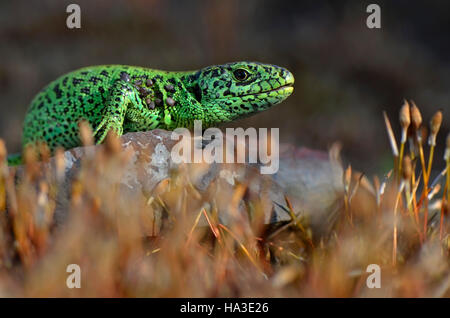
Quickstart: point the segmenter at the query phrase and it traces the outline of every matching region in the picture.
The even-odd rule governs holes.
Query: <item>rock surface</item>
[[[321,225],[340,201],[343,189],[342,180],[342,168],[337,159],[331,157],[325,152],[311,150],[304,148],[297,148],[291,145],[280,145],[280,159],[278,172],[273,175],[262,175],[257,164],[242,164],[214,163],[210,164],[196,163],[181,164],[190,172],[195,171],[194,182],[196,189],[202,193],[214,191],[220,219],[226,225],[230,217],[230,206],[233,200],[233,189],[239,184],[245,184],[247,189],[244,198],[263,202],[265,224],[289,220],[290,216],[282,206],[286,207],[285,194],[292,203],[296,213],[307,215],[313,224]],[[180,168],[179,164],[174,163],[171,157],[171,151],[177,141],[171,139],[171,132],[162,130],[152,130],[154,131],[130,133],[121,136],[120,141],[123,150],[130,152],[130,158],[121,174],[120,181],[120,186],[124,192],[136,195],[150,195],[162,181],[171,178],[171,173]],[[63,190],[59,196],[55,216],[57,223],[61,222],[67,217],[69,200],[72,182],[80,170],[81,160],[96,153],[102,145],[76,148],[64,152],[65,164],[62,186]],[[50,167],[55,167],[55,160],[53,157],[49,163]]]

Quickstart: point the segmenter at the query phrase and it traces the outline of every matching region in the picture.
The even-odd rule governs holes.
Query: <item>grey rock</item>
[[[267,224],[290,220],[290,216],[283,207],[286,207],[285,194],[293,204],[295,212],[311,219],[312,224],[323,225],[329,214],[333,211],[340,200],[343,189],[342,180],[342,168],[338,160],[329,157],[328,153],[300,148],[290,145],[281,145],[279,169],[275,175],[261,175],[258,164],[242,164],[214,163],[198,168],[195,163],[186,164],[188,171],[196,169],[195,187],[202,193],[213,191],[218,194],[215,198],[220,220],[226,224],[236,217],[231,211],[230,205],[232,189],[239,183],[247,185],[246,199],[261,201],[264,212],[265,223]],[[120,139],[123,150],[131,152],[131,157],[121,174],[119,182],[123,193],[131,195],[150,195],[160,182],[171,177],[171,172],[179,168],[178,164],[174,163],[170,154],[177,141],[171,139],[171,131],[157,130],[124,134]],[[67,216],[72,183],[80,171],[81,160],[96,153],[103,146],[77,147],[64,153],[65,163],[64,176],[60,182],[60,190],[57,197],[55,219],[57,224],[63,223]],[[55,159],[51,158],[47,168],[55,170]],[[238,210],[244,207],[244,202],[239,202]]]

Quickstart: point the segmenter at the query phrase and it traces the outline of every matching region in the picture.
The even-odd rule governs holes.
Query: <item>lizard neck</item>
[[[200,71],[193,71],[189,72],[163,72],[156,74],[147,74],[147,78],[151,78],[152,82],[150,98],[143,98],[144,106],[150,106],[144,101],[148,100],[152,105],[150,112],[146,112],[144,119],[140,116],[134,116],[140,120],[133,120],[133,116],[130,116],[125,128],[126,131],[137,131],[149,129],[160,128],[171,130],[180,127],[193,128],[195,120],[201,120],[204,128],[210,127],[216,124],[229,121],[233,119],[227,111],[225,111],[228,105],[222,105],[220,100],[216,101],[208,101],[202,100],[202,96],[206,92],[202,92],[199,83],[199,77]],[[131,81],[145,82],[140,77],[136,77]]]
[[[167,91],[167,85],[159,85],[161,90],[163,90],[162,95],[172,97],[175,103],[174,105],[168,105],[166,100],[162,116],[165,128],[172,129],[179,127],[193,128],[194,124],[194,120],[201,120],[203,125],[210,126],[213,118],[208,110],[208,108],[203,106],[201,102],[201,92],[197,91],[199,87],[197,82],[198,76],[198,71],[193,71],[191,72],[169,72],[163,81],[168,83],[170,88],[172,89],[172,93]]]
[[[199,81],[201,70],[200,71],[184,72],[178,72],[176,75],[178,79],[182,84],[182,86],[190,96],[189,95],[190,105],[186,113],[190,113],[190,121],[189,125],[185,125],[185,127],[193,127],[194,120],[202,120],[202,128],[207,128],[217,124],[229,121],[233,119],[224,111],[219,110],[229,106],[227,105],[221,105],[220,101],[205,102],[202,98],[203,93]]]

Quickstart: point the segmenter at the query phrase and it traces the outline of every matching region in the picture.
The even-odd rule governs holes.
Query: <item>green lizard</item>
[[[158,128],[172,130],[178,127],[192,128],[195,120],[202,120],[202,127],[209,127],[262,111],[285,100],[293,91],[294,77],[288,70],[277,66],[252,62],[236,62],[220,65],[210,66],[197,71],[183,72],[170,72],[139,67],[120,65],[107,65],[87,67],[66,74],[47,85],[33,100],[25,117],[22,142],[24,147],[39,142],[45,142],[52,152],[59,147],[68,149],[80,146],[79,127],[79,120],[87,120],[94,130],[94,136],[97,143],[101,143],[111,129],[119,136],[127,132],[146,131]],[[21,163],[21,155],[13,155],[8,158],[8,165],[16,165]]]

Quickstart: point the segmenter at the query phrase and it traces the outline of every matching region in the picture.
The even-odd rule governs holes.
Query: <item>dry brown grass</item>
[[[381,179],[376,177],[371,181],[365,176],[348,168],[343,175],[345,193],[333,227],[322,236],[316,235],[298,209],[286,196],[285,208],[291,214],[292,222],[269,228],[262,224],[260,206],[256,201],[246,201],[247,213],[237,213],[237,207],[245,197],[246,184],[237,184],[228,195],[232,198],[228,211],[236,216],[227,224],[221,224],[217,216],[214,193],[199,191],[191,184],[196,172],[182,167],[150,193],[142,196],[122,192],[118,182],[129,157],[112,139],[94,158],[86,158],[80,173],[72,185],[69,217],[64,224],[56,227],[52,221],[62,176],[63,158],[59,151],[56,155],[57,170],[44,169],[31,156],[27,156],[24,174],[15,183],[15,170],[6,168],[6,151],[0,142],[0,260],[0,296],[125,297],[237,297],[251,296],[272,297],[361,297],[370,296],[393,297],[450,297],[449,248],[450,145],[447,145],[446,169],[436,181],[430,180],[431,167],[435,164],[444,169],[443,161],[431,154],[426,162],[425,152],[428,148],[421,133],[421,122],[417,122],[418,108],[405,102],[400,118],[403,131],[399,152],[389,119],[385,116],[394,156],[394,169]],[[81,289],[66,288],[67,264],[79,264],[82,271]],[[368,264],[378,264],[382,270],[381,289],[369,289],[366,285]],[[7,201],[9,212],[4,212]]]

